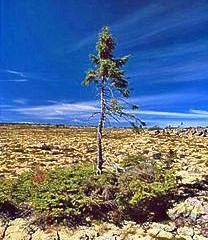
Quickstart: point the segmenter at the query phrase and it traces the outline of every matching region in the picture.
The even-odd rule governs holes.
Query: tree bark
[[[106,106],[105,99],[105,95],[106,81],[104,77],[103,77],[101,82],[100,99],[101,106],[100,107],[100,117],[97,130],[97,148],[98,152],[97,159],[97,174],[101,174],[102,173],[103,163],[103,157],[102,140],[102,133],[104,125],[105,117]]]

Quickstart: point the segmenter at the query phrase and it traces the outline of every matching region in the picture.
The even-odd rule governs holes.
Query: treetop
[[[103,78],[109,80],[110,80],[111,86],[121,92],[123,96],[127,97],[129,92],[127,88],[128,88],[128,82],[123,70],[122,69],[123,65],[128,61],[129,57],[129,55],[124,56],[120,58],[115,58],[113,54],[113,50],[115,49],[116,43],[114,38],[110,31],[110,27],[104,26],[106,27],[103,27],[99,35],[98,40],[96,46],[97,55],[90,54],[90,59],[94,65],[94,68],[89,70],[86,75],[86,77],[84,81],[84,85],[87,85],[93,82],[95,83],[99,83]]]

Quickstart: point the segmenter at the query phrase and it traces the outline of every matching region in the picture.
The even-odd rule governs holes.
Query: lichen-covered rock
[[[73,231],[68,229],[69,228],[61,228],[58,232],[58,234],[57,234],[61,240],[68,240],[72,237],[73,233]]]
[[[176,235],[174,239],[175,240],[193,240],[193,238],[187,235]]]
[[[33,234],[31,239],[34,240],[57,240],[58,238],[57,232],[56,230],[52,230],[48,231],[50,230],[45,231],[38,229],[40,230],[38,230]]]
[[[3,239],[6,240],[30,240],[31,238],[31,237],[28,230],[27,221],[21,218],[18,218],[13,221],[10,222],[8,228],[6,230],[5,235]]]
[[[162,240],[170,240],[174,239],[174,235],[175,225],[173,224],[169,224],[153,223],[151,224],[150,225],[148,231],[147,229],[147,234],[155,239]]]
[[[192,240],[194,235],[194,231],[193,227],[195,226],[191,227],[187,227],[186,226],[182,227],[179,227],[177,230],[176,240],[177,239]]]
[[[201,235],[202,236],[197,235],[193,237],[193,240],[208,240],[208,237],[205,237]]]
[[[151,227],[147,232],[150,236],[156,237],[159,233],[161,230],[160,228],[155,228]]]
[[[0,239],[3,239],[3,237],[5,234],[5,233],[7,226],[8,223],[3,221],[4,220],[0,220]]]
[[[158,233],[157,238],[159,240],[170,240],[174,239],[174,237],[173,233],[162,230]]]
[[[185,226],[183,227],[181,227],[177,229],[177,233],[180,235],[190,236],[193,237],[194,236],[194,232],[193,228]]]
[[[191,226],[197,228],[197,229],[202,235],[207,236],[208,236],[208,202],[206,198],[207,197],[191,197],[180,203],[171,209],[169,209],[168,214],[171,219],[179,226]],[[185,231],[186,232],[188,233],[186,235],[192,236],[194,235],[192,230],[187,228],[179,228],[178,230],[180,235],[184,235]]]

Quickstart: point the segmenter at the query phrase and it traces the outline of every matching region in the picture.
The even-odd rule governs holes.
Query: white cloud
[[[8,80],[7,77],[2,79],[0,79],[0,82],[27,82],[29,80],[25,73],[19,71],[7,69],[0,69],[0,73],[5,73],[9,76]]]
[[[3,108],[10,108],[14,106],[7,104],[0,104],[0,108],[2,109]]]
[[[20,113],[24,115],[27,115],[40,118],[42,119],[45,118],[50,118],[59,117],[68,116],[76,114],[90,113],[96,111],[98,111],[98,109],[96,105],[96,102],[80,102],[76,103],[63,103],[48,105],[38,106],[34,107],[18,108],[12,110]]]
[[[0,82],[26,82],[29,80],[27,79],[23,78],[25,79],[0,79]]]
[[[90,116],[90,114],[99,110],[98,106],[96,101],[86,101],[88,102],[65,103],[59,103],[48,105],[30,107],[26,107],[16,108],[12,110],[15,111],[23,115],[32,117],[40,119],[64,119],[68,118],[75,119],[78,117],[81,120],[85,119]],[[191,110],[187,112],[173,112],[167,111],[147,110],[139,110],[135,111],[128,111],[144,118],[147,116],[147,120],[150,116],[153,117],[158,117],[170,119],[177,119],[186,120],[190,119],[194,120],[201,119],[208,119],[208,111],[200,110]]]
[[[186,91],[180,92],[182,91],[174,92],[164,93],[149,95],[144,95],[139,97],[135,97],[129,98],[129,102],[137,104],[140,108],[141,109],[161,110],[161,106],[163,108],[162,110],[166,109],[170,109],[171,106],[187,106],[191,104],[196,104],[199,102],[208,101],[208,95],[204,92],[194,92],[191,90],[187,89]]]
[[[206,110],[199,110],[191,109],[190,112],[193,113],[198,114],[207,115],[208,117],[208,111]]]
[[[197,119],[201,118],[205,119],[203,118],[208,118],[208,114],[204,114],[200,113],[200,114],[195,113],[191,113],[175,112],[158,111],[151,111],[145,110],[143,111],[137,111],[133,113],[137,114],[136,113],[143,115],[159,116],[166,117],[180,118],[193,119],[191,118]]]
[[[22,99],[17,99],[13,100],[14,103],[23,105],[27,103],[27,99],[26,99],[20,98]]]
[[[3,70],[3,72],[10,73],[10,74],[14,74],[15,75],[23,78],[26,77],[24,73],[19,71],[12,70],[6,69],[8,70]]]

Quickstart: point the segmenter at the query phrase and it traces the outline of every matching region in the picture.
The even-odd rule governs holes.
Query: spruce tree
[[[130,123],[134,127],[141,126],[145,124],[134,115],[132,110],[137,110],[139,106],[133,105],[128,103],[125,99],[129,97],[130,92],[129,87],[128,80],[124,73],[122,69],[123,65],[128,61],[129,55],[124,56],[120,58],[114,58],[113,51],[116,45],[115,40],[110,31],[109,27],[105,26],[102,30],[99,36],[96,46],[97,55],[90,54],[90,58],[93,64],[94,64],[94,68],[88,71],[85,78],[83,82],[84,85],[88,85],[92,83],[96,84],[98,90],[100,102],[100,110],[92,114],[92,117],[99,113],[99,120],[97,130],[97,174],[101,174],[102,172],[104,160],[103,158],[102,139],[102,134],[105,122],[108,120],[112,120],[119,122],[120,118],[123,118]]]

